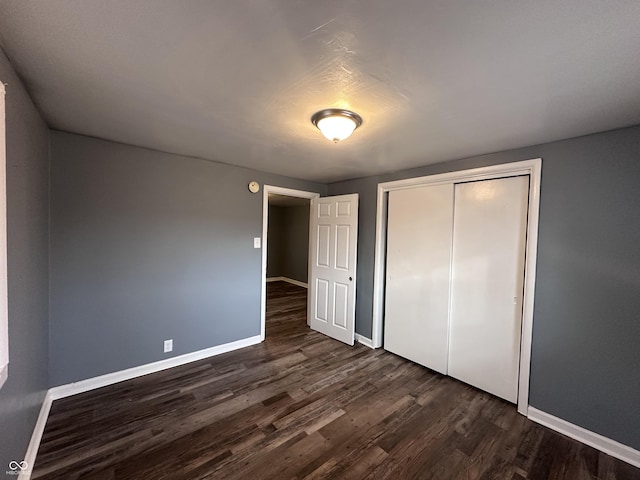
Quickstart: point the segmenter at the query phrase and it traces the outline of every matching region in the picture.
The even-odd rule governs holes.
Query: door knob
[[[352,281],[353,280],[352,277],[349,277],[349,281]]]

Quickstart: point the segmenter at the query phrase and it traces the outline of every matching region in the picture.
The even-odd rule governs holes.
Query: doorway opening
[[[309,219],[311,208],[311,200],[321,196],[317,193],[265,185],[263,191],[262,274],[261,317],[261,337],[264,341],[266,334],[266,311],[267,283],[281,282],[294,288],[308,288],[309,278]],[[279,295],[287,295],[287,288],[280,288]]]

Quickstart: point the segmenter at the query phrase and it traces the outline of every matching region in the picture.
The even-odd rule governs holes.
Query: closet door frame
[[[536,268],[542,158],[527,160],[426,176],[381,183],[378,184],[377,195],[376,230],[374,269],[373,324],[371,343],[375,349],[381,347],[383,342],[383,321],[385,294],[384,281],[386,274],[386,244],[388,192],[421,186],[445,184],[494,179],[525,175],[529,175],[529,200],[527,224],[527,241],[525,257],[525,269],[523,307],[519,373],[517,411],[526,416],[528,412],[530,367]]]

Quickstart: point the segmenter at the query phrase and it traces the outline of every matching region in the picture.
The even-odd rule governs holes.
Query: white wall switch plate
[[[261,238],[259,237],[254,237],[254,248],[260,248],[261,246]]]
[[[173,339],[169,339],[164,341],[164,353],[167,353],[172,351],[173,349]]]

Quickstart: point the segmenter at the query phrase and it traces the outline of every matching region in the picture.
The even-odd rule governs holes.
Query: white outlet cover
[[[171,352],[173,349],[173,339],[169,339],[164,341],[164,353]]]
[[[261,238],[259,237],[254,237],[254,248],[260,248],[261,244]]]

